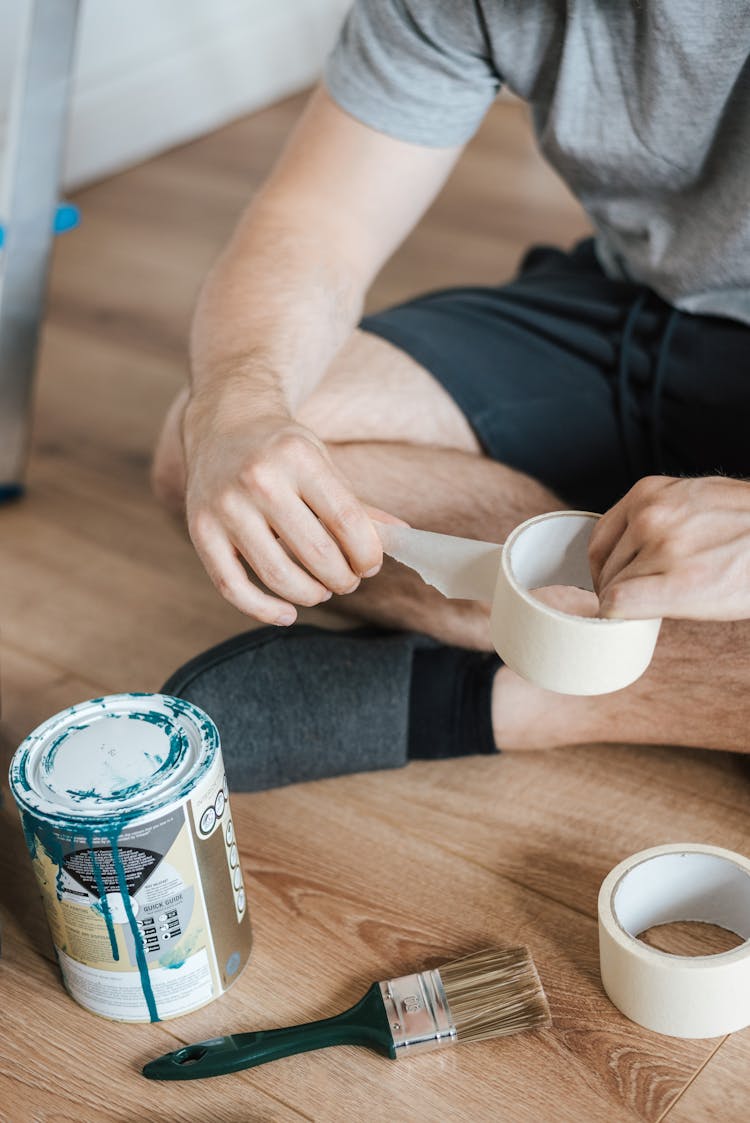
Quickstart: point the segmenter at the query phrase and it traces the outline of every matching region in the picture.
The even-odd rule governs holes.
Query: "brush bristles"
[[[507,949],[488,949],[467,956],[438,968],[459,1042],[473,1041],[540,1028],[552,1023],[546,998],[533,961],[527,947]]]

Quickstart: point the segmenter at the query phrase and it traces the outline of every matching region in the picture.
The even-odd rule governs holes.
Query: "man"
[[[250,206],[204,287],[193,325],[191,387],[172,407],[157,452],[154,483],[165,502],[185,510],[191,538],[215,586],[239,611],[275,627],[229,643],[181,671],[166,685],[214,711],[233,745],[241,782],[254,787],[340,771],[397,764],[409,757],[608,741],[680,744],[746,750],[750,700],[750,575],[750,484],[740,477],[750,475],[750,8],[728,0],[709,6],[670,0],[565,5],[548,0],[362,0],[355,4],[318,89],[275,170]],[[490,655],[486,605],[444,600],[412,573],[384,559],[372,518],[398,517],[422,528],[500,542],[515,525],[536,513],[570,506],[607,511],[591,541],[591,564],[603,616],[667,618],[650,671],[628,690],[593,699],[556,696],[522,681]],[[468,288],[433,294],[358,322],[369,282],[429,206],[503,82],[530,102],[541,149],[586,207],[598,236],[571,251],[532,249],[514,282],[494,289]],[[382,627],[343,635],[293,627],[297,606],[323,603],[336,594],[339,606]]]

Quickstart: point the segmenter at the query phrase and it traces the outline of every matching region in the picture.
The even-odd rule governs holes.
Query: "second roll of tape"
[[[600,965],[603,987],[613,1003],[632,1021],[663,1034],[684,1038],[716,1037],[750,1026],[750,860],[737,853],[705,844],[681,843],[658,846],[630,856],[612,870],[602,884],[598,902]],[[678,921],[694,921],[721,926],[739,936],[740,945],[722,953],[688,957],[665,952],[641,942],[637,937],[648,928]]]
[[[575,616],[545,605],[532,594],[532,590],[555,585],[567,585],[594,591],[588,560],[588,543],[599,516],[590,512],[564,511],[538,516],[519,525],[503,545],[443,535],[389,524],[376,524],[386,553],[419,573],[422,578],[449,598],[478,600],[491,604],[491,638],[498,653],[507,665],[532,683],[562,694],[595,695],[620,690],[639,678],[651,662],[661,623],[659,619],[637,620],[615,620]]]

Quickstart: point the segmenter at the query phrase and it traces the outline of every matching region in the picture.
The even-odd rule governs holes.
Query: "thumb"
[[[374,521],[394,525],[400,525],[408,528],[410,524],[400,518],[382,510],[383,509],[366,504],[362,504],[365,510]]]

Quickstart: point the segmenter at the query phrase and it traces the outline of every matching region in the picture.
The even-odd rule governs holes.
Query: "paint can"
[[[77,1003],[98,1014],[121,1021],[155,1021],[187,1013],[220,996],[238,977],[249,957],[252,935],[218,733],[209,715],[185,700],[157,694],[118,694],[78,704],[44,722],[25,739],[11,760],[10,781],[42,895],[65,986]]]

